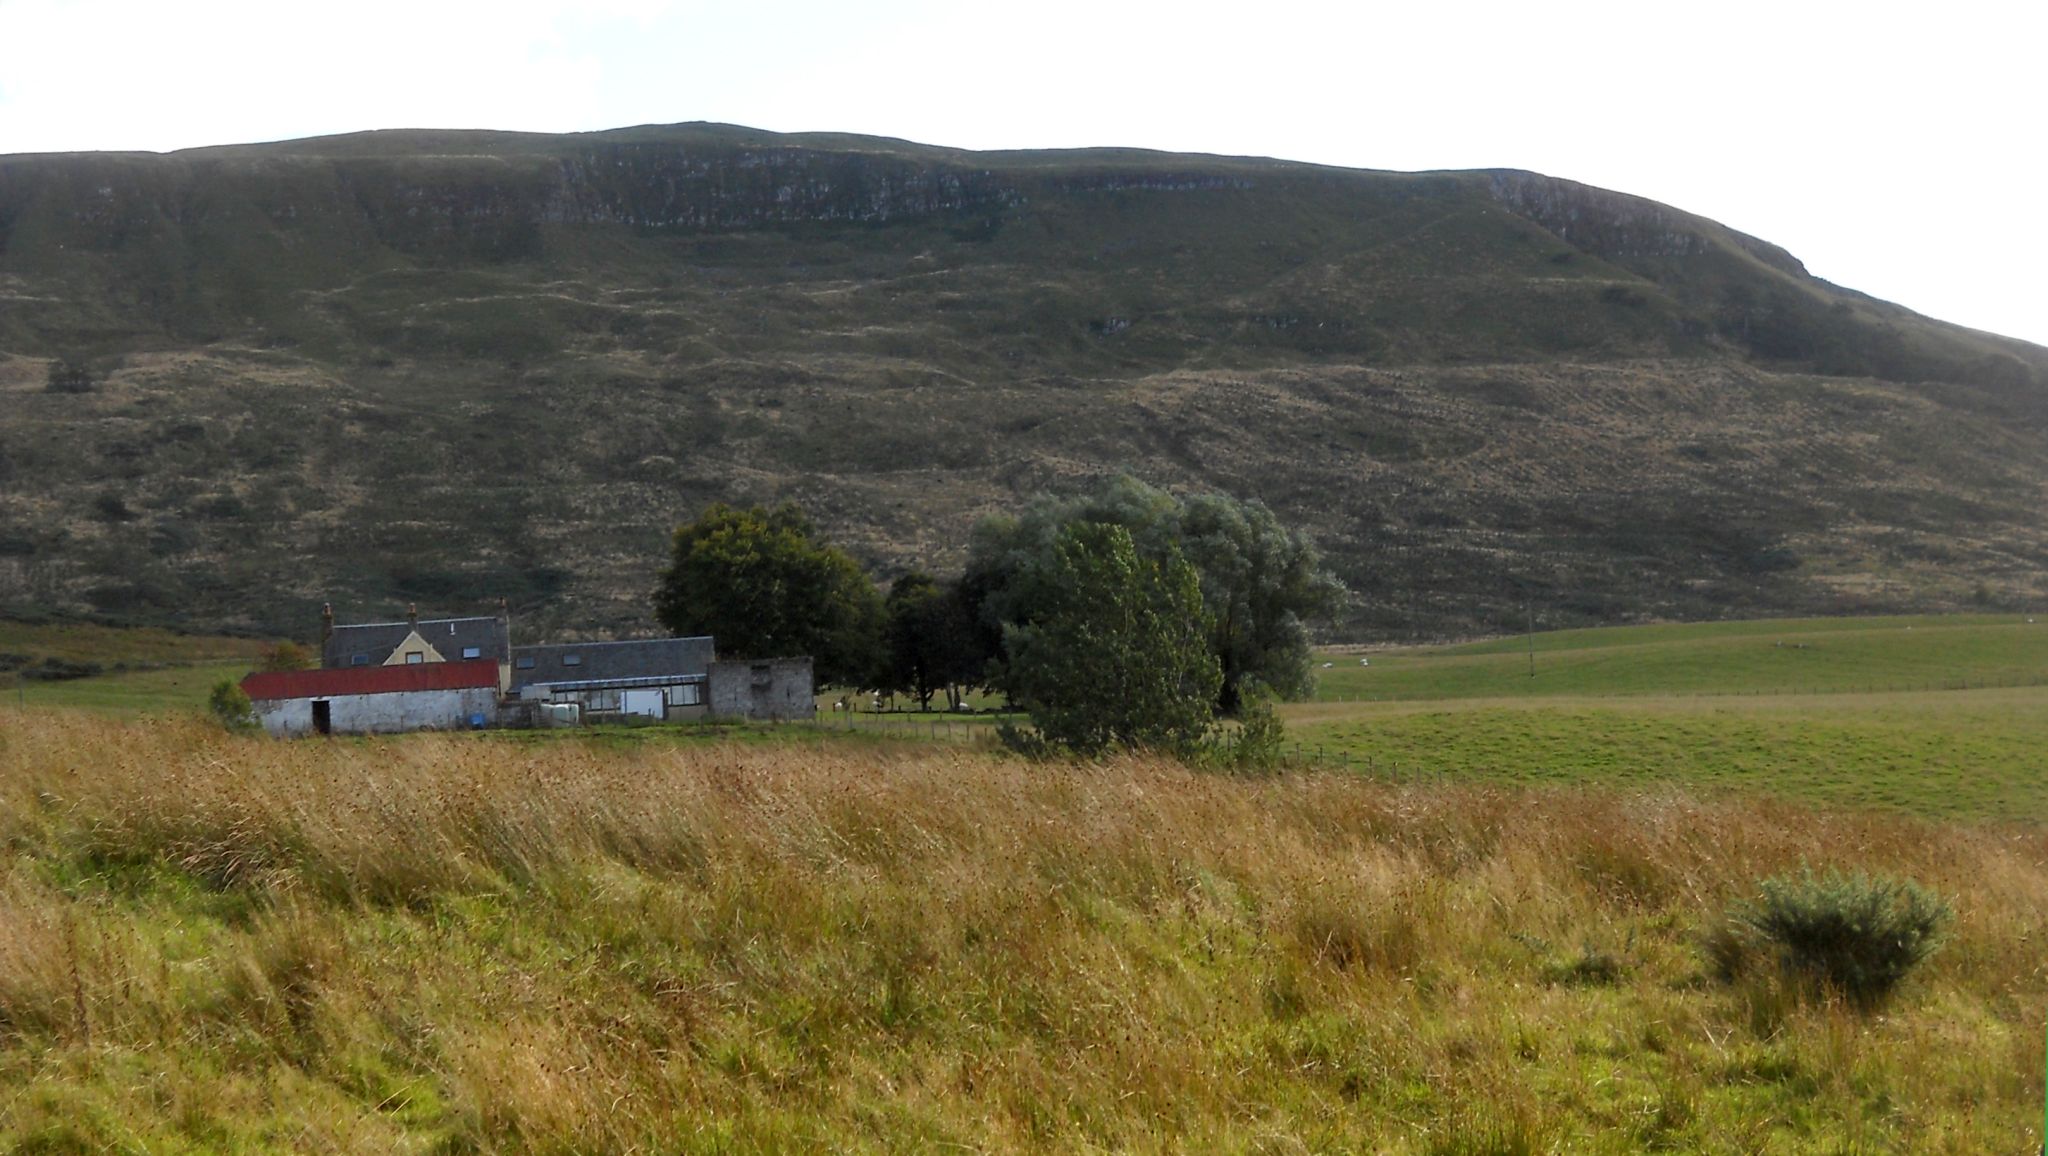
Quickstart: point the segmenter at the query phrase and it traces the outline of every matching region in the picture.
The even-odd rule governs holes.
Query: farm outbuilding
[[[734,659],[711,662],[709,672],[710,710],[713,715],[770,720],[809,719],[816,715],[815,691],[812,659],[806,656],[757,660]]]
[[[240,683],[265,731],[274,736],[387,733],[429,729],[465,729],[493,725],[497,717],[501,668],[495,660],[481,660],[253,673]]]

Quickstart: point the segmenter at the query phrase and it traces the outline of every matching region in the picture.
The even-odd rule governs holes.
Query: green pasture
[[[1933,816],[2028,820],[2048,817],[2048,687],[1970,691],[1709,698],[1562,698],[1545,701],[1455,701],[1424,705],[1336,704],[1291,708],[1289,737],[1307,754],[1377,774],[1523,784],[1616,786],[1637,789],[1668,785],[1694,792],[1762,792],[1826,805],[1888,809]]]
[[[267,644],[257,639],[185,634],[157,628],[123,628],[85,623],[0,621],[0,710],[24,706],[67,707],[125,716],[201,709],[212,686],[222,678],[238,679],[254,668]],[[85,678],[41,679],[25,674],[50,661],[101,667],[104,672]]]
[[[1284,707],[1291,742],[1309,756],[1375,773],[1533,784],[1586,784],[1774,793],[1827,805],[1893,809],[1931,815],[2034,821],[2048,814],[2048,628],[2019,615],[1730,622],[1561,632],[1535,636],[1536,676],[1529,677],[1528,639],[1382,651],[1321,656],[1316,701]],[[220,655],[207,661],[65,681],[0,684],[0,711],[19,705],[78,708],[116,716],[200,710],[213,683],[245,674],[252,662]],[[913,712],[853,715],[833,712],[826,696],[816,725],[736,729],[714,724],[619,729],[608,741],[630,744],[738,736],[983,742],[1001,718]],[[86,633],[78,657],[111,662],[203,655],[220,641],[141,638],[125,649],[117,636]]]
[[[1789,693],[1867,693],[1997,686],[2048,685],[2048,622],[2036,624],[2025,615],[1770,620],[1576,630],[1456,646],[1321,655],[1317,672],[1317,701],[1333,702],[1679,694],[1762,695]]]
[[[1287,709],[1291,739],[1306,755],[1378,773],[1533,784],[1587,784],[1765,792],[1823,804],[1991,819],[2048,820],[2048,627],[2020,615],[1744,621],[1569,631],[1463,645],[1321,656],[1316,701]]]
[[[16,680],[0,683],[0,712],[17,707],[63,707],[125,717],[204,710],[210,689],[221,679],[239,680],[253,668],[251,661],[230,661],[119,672],[94,677],[59,681]]]

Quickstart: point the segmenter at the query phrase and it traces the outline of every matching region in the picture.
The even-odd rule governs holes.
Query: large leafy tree
[[[1122,475],[1087,496],[1069,499],[1039,498],[1017,516],[985,520],[975,528],[961,585],[976,608],[984,651],[994,651],[1003,623],[1030,623],[1043,613],[1042,587],[1028,579],[1062,528],[1080,522],[1125,527],[1141,555],[1158,561],[1177,550],[1196,570],[1209,625],[1208,642],[1222,673],[1216,704],[1223,712],[1236,714],[1249,687],[1260,683],[1284,698],[1303,698],[1311,691],[1309,621],[1332,612],[1343,593],[1343,585],[1322,568],[1319,554],[1306,535],[1283,526],[1264,504],[1205,494],[1184,500]]]
[[[670,566],[664,571],[654,595],[655,615],[664,627],[680,635],[712,635],[721,654],[739,659],[811,655],[819,685],[858,686],[871,682],[878,664],[882,615],[881,597],[859,565],[840,549],[814,542],[812,524],[794,503],[740,509],[719,502],[674,532]]]
[[[1087,756],[1115,747],[1159,749],[1188,755],[1200,746],[1210,731],[1221,672],[1207,645],[1208,624],[1196,571],[1173,549],[1157,560],[1141,556],[1128,528],[1112,524],[1077,521],[1058,530],[1048,551],[1021,580],[1033,587],[1039,613],[1029,622],[1004,627],[1004,683],[1014,704],[1028,711],[1042,741]]]
[[[926,573],[914,571],[895,580],[885,601],[884,674],[880,688],[913,696],[922,709],[928,709],[932,697],[941,690],[948,690],[951,705],[958,706],[958,688],[980,682],[986,659],[979,646],[972,613],[957,586],[942,585]]]

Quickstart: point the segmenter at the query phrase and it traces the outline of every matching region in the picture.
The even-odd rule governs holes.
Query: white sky
[[[1380,169],[1521,167],[1662,200],[1786,246],[1818,275],[1941,318],[2048,344],[2048,233],[2036,221],[2046,185],[2048,6],[2037,1],[1916,3],[1724,0],[1710,5],[1626,2],[1177,3],[1054,0],[1018,5],[898,0],[724,4],[661,0],[371,0],[315,5],[282,0],[0,0],[0,153],[102,149],[161,150],[403,126],[567,131],[710,119],[775,130],[861,132],[974,149],[1117,145],[1267,156]]]

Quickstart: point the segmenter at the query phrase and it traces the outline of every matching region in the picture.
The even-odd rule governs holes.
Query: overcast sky
[[[2048,6],[2025,0],[1907,4],[1729,0],[1703,5],[1628,3],[1131,3],[1048,0],[1019,5],[892,0],[715,4],[651,0],[293,3],[288,0],[0,0],[0,151],[164,150],[382,128],[431,126],[571,131],[708,119],[782,131],[845,130],[967,148],[1123,146],[1268,156],[1378,169],[1519,167],[1655,198],[1786,246],[1818,275],[1948,320],[2048,344],[2048,232],[2041,225]]]

